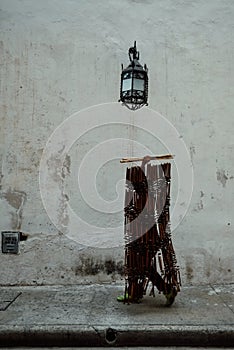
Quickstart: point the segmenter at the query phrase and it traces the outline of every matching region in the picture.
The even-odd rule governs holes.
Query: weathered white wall
[[[56,0],[52,1],[0,0],[1,109],[0,150],[1,167],[0,190],[0,230],[20,230],[29,234],[28,240],[21,243],[21,254],[16,256],[0,254],[1,269],[0,284],[73,283],[115,280],[122,268],[123,247],[106,249],[88,248],[68,238],[65,234],[71,218],[67,214],[67,208],[70,204],[75,212],[94,224],[114,227],[122,221],[121,213],[110,217],[86,207],[81,198],[75,177],[83,156],[93,147],[108,138],[131,137],[149,147],[153,153],[164,151],[155,139],[148,137],[133,127],[99,128],[76,141],[63,163],[55,159],[50,164],[52,184],[59,189],[55,197],[51,196],[50,206],[58,212],[56,224],[50,220],[42,202],[39,185],[39,164],[47,141],[54,130],[73,113],[92,105],[118,101],[120,67],[121,63],[127,64],[127,49],[137,40],[142,62],[149,66],[150,91],[149,100],[150,107],[165,116],[175,127],[189,149],[194,171],[194,189],[191,203],[186,216],[173,233],[173,240],[181,270],[183,283],[234,282],[233,200],[234,196],[233,129],[234,100],[233,95],[233,66],[234,4],[232,0],[176,0],[140,0],[68,1]],[[115,198],[115,183],[124,173],[124,168],[115,160],[109,164],[102,164],[97,181],[97,187],[107,200]],[[136,153],[130,140],[121,145],[122,157]],[[69,135],[65,135],[60,145],[62,150],[63,140],[69,140]],[[131,113],[127,122],[134,122]],[[75,227],[78,233],[81,228]]]

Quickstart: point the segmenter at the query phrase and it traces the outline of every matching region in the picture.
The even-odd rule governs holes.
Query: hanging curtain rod
[[[159,160],[168,159],[172,159],[175,157],[172,155],[168,154],[166,155],[152,156],[148,156],[149,158],[149,160]],[[122,158],[120,161],[120,163],[126,163],[139,161],[143,161],[144,158]]]

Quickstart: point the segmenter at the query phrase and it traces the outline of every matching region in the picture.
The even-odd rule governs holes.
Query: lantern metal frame
[[[142,66],[139,62],[139,52],[136,47],[136,40],[133,47],[130,47],[128,52],[129,56],[130,63],[128,67],[124,69],[122,63],[122,68],[120,88],[120,97],[119,102],[121,101],[126,107],[132,110],[138,109],[144,106],[149,104],[147,103],[148,97],[148,69],[146,65]]]

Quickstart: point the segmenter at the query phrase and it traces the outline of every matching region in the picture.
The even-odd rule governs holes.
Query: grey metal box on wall
[[[1,232],[2,244],[2,253],[6,253],[17,254],[19,253],[19,248],[20,232],[18,231],[3,231]]]

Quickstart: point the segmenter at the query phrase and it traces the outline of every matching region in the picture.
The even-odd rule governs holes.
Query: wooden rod
[[[151,160],[156,160],[169,159],[173,159],[174,157],[173,155],[167,154],[167,155],[151,156],[146,156]],[[144,158],[122,158],[120,161],[120,163],[126,163],[130,162],[143,161]]]

